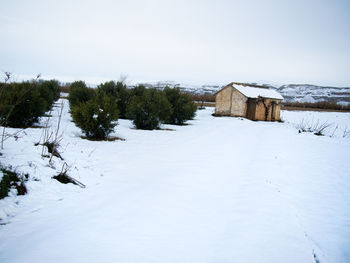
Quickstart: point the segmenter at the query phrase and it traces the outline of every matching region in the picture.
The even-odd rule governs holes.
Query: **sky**
[[[0,68],[2,76],[5,71],[11,72],[16,79],[22,76],[34,77],[40,73],[45,78],[55,78],[62,81],[83,80],[94,82],[105,80],[118,80],[122,75],[132,81],[170,81],[195,84],[218,84],[223,85],[233,81],[268,83],[278,85],[296,83],[350,87],[350,0],[265,0],[200,0],[147,0],[115,0],[84,1],[64,0],[0,0]]]

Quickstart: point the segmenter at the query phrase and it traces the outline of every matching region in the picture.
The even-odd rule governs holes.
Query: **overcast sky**
[[[85,1],[63,0],[0,0],[0,70],[9,71],[17,75],[25,75],[34,76],[39,73],[44,77],[55,77],[62,80],[118,79],[121,74],[127,75],[130,80],[150,81],[167,80],[196,84],[224,84],[234,81],[262,82],[275,84],[304,83],[339,86],[350,86],[350,1],[325,0],[271,0],[267,1],[241,0],[211,0],[176,0],[172,1],[162,0]]]

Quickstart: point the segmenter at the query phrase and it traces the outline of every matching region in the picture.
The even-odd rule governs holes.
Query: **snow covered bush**
[[[85,82],[81,81],[76,81],[72,83],[69,88],[69,94],[68,98],[69,102],[71,108],[78,105],[83,102],[85,102],[93,98],[95,94],[95,90],[86,86]]]
[[[26,127],[30,126],[37,121],[39,117],[43,115],[48,107],[48,103],[45,99],[40,90],[38,83],[34,82],[23,82],[19,83],[1,83],[0,88],[0,125],[14,127]]]
[[[153,88],[149,89],[146,89],[142,86],[137,86],[132,92],[132,98],[130,103],[127,108],[127,116],[134,121],[133,122],[137,129],[142,129],[151,130],[159,128],[160,123],[165,122],[169,117],[171,113],[171,106],[166,97],[164,93]]]
[[[119,118],[126,118],[126,113],[127,105],[129,104],[130,100],[130,93],[127,89],[125,84],[122,82],[118,82],[110,81],[99,85],[98,88],[98,92],[106,95],[114,99],[116,102],[118,106],[119,114]]]
[[[110,133],[114,131],[114,127],[117,125],[118,115],[118,108],[116,102],[111,98],[105,95],[96,95],[92,98],[84,102],[79,103],[71,108],[71,113],[73,120],[78,127],[82,129],[82,130],[88,138],[95,139],[99,139],[103,140],[107,138]]]
[[[190,120],[194,118],[197,107],[193,101],[187,94],[183,94],[181,93],[179,88],[172,88],[166,87],[164,90],[165,96],[166,94],[167,99],[171,105],[172,110],[171,113],[166,121],[167,124],[183,125],[186,120]]]

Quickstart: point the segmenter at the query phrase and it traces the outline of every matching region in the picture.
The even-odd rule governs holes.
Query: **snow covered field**
[[[42,146],[34,146],[42,134],[42,129],[27,129],[16,142],[13,138],[6,140],[0,161],[4,165],[10,164],[19,171],[28,172],[33,180],[28,182],[29,194],[25,196],[11,196],[0,201],[0,262],[311,262],[350,262],[350,136],[343,138],[344,130],[350,127],[350,113],[304,112],[282,111],[283,123],[253,122],[242,118],[212,117],[213,107],[197,112],[197,117],[186,126],[162,126],[173,130],[142,131],[133,129],[131,121],[121,119],[114,135],[126,141],[96,142],[80,139],[81,132],[70,120],[67,101],[63,100],[65,105],[61,128],[63,135],[60,150],[65,160],[71,167],[69,174],[86,185],[85,190],[72,184],[64,185],[50,178],[61,170],[64,161],[54,159],[54,168],[48,166],[48,159],[41,159]],[[295,126],[303,120],[327,121],[334,124],[330,132],[333,136],[316,136],[310,133],[299,133]],[[58,119],[52,118],[52,126],[56,125]]]

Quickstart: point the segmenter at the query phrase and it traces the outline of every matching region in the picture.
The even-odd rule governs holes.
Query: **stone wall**
[[[236,116],[245,117],[247,113],[247,98],[238,91],[235,89],[233,89],[232,96],[232,103],[231,112],[231,116]]]
[[[233,88],[228,86],[223,89],[216,94],[215,114],[217,115],[228,116],[230,115],[231,101],[231,93]]]
[[[216,94],[216,104],[215,113],[216,115],[225,116],[240,116],[244,117],[246,116],[247,104],[247,98],[238,91],[230,86],[227,86]]]

